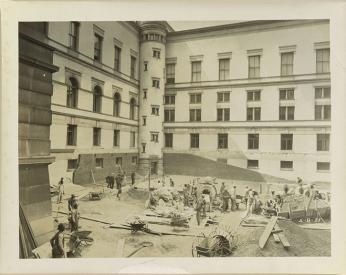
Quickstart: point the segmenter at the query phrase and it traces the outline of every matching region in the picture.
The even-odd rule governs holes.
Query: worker
[[[117,191],[118,191],[117,193],[117,197],[119,201],[120,199],[120,198],[122,191],[122,184],[123,178],[121,174],[119,172],[115,179]]]
[[[235,211],[236,207],[237,209],[236,200],[236,185],[233,185],[233,187],[231,193],[231,211]]]
[[[205,196],[201,196],[197,202],[195,210],[196,210],[196,216],[198,227],[200,224],[201,218],[201,214],[202,210],[204,213],[205,209],[205,202],[206,204],[204,197]]]
[[[222,212],[226,212],[227,211],[229,207],[229,203],[230,195],[227,189],[225,188],[223,191],[222,195],[221,193],[222,201]]]
[[[173,182],[172,178],[170,178],[170,187],[174,187],[174,180]]]
[[[60,204],[62,202],[62,198],[64,194],[64,181],[63,177],[62,177],[59,182],[58,185],[58,193],[57,204]]]
[[[78,205],[77,203],[73,203],[71,210],[70,225],[71,223],[71,232],[76,231],[78,231],[79,225],[79,216]]]
[[[64,224],[60,223],[58,226],[58,232],[50,239],[50,243],[52,248],[52,257],[55,258],[66,258],[65,243],[64,245],[65,240],[64,235],[65,228]]]
[[[197,204],[198,199],[197,196],[197,188],[195,185],[192,190],[192,194],[193,202],[194,205]]]
[[[131,183],[133,187],[135,184],[135,173],[134,170],[131,174]]]
[[[225,188],[225,184],[226,183],[222,182],[219,192],[220,194],[220,198],[222,196],[223,192],[226,187]]]
[[[76,197],[73,193],[68,201],[68,210],[71,211],[72,209],[72,205],[75,203],[77,203]]]
[[[109,175],[109,181],[110,183],[109,184],[111,189],[114,189],[114,181],[115,183],[114,173],[112,173],[110,177]]]
[[[183,196],[184,206],[188,206],[189,203],[188,198],[188,189],[187,184],[184,184],[183,192]]]
[[[247,202],[249,194],[250,189],[249,188],[248,186],[245,186],[245,190],[244,194],[243,201],[245,205],[246,206],[247,206]]]

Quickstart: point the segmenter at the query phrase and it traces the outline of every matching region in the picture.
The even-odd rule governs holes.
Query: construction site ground
[[[189,229],[164,225],[148,224],[151,230],[196,235],[203,233],[207,235],[217,227],[232,229],[236,231],[238,240],[237,247],[231,256],[244,256],[248,257],[261,256],[330,256],[331,239],[330,230],[318,230],[304,229],[295,223],[281,220],[277,222],[292,246],[288,249],[284,249],[281,243],[275,243],[272,235],[263,250],[259,248],[258,241],[265,227],[243,227],[239,225],[246,207],[241,203],[239,210],[222,213],[218,210],[206,214],[220,222],[216,225],[204,226],[204,222],[198,227],[195,216],[191,219]],[[128,230],[111,228],[105,224],[98,222],[80,219],[80,230],[92,230],[91,237],[95,240],[92,244],[81,249],[81,258],[106,258],[125,257],[141,245],[145,240],[153,243],[153,247],[143,248],[131,257],[192,257],[192,243],[198,239],[193,236],[177,236],[173,235],[157,236],[142,232],[137,232],[133,234]],[[110,189],[105,187],[92,185],[74,186],[70,184],[65,186],[65,195],[62,203],[57,204],[54,196],[52,200],[53,216],[57,223],[67,223],[67,215],[56,212],[58,211],[67,212],[67,200],[72,192],[76,194],[93,191],[102,192],[102,200],[89,200],[88,194],[79,200],[79,209],[81,217],[85,216],[98,220],[121,225],[128,218],[138,215],[143,215],[145,202],[148,198],[148,181],[136,183],[136,189],[125,187],[119,201],[116,195],[116,189]],[[191,181],[193,177],[185,176],[172,176],[177,190],[182,189],[184,184]],[[252,184],[243,182],[225,181],[230,189],[231,184],[236,184],[240,194],[245,186]],[[117,251],[117,244],[120,239],[124,240],[123,252]],[[150,185],[154,188],[158,180],[152,180]],[[264,184],[261,189],[265,191],[268,187]],[[319,187],[323,189],[329,189],[328,185]],[[259,184],[253,183],[254,188],[259,188]]]

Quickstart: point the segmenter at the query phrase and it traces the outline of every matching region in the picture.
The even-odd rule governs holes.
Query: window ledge
[[[258,170],[260,168],[258,167],[247,167],[247,169]]]
[[[330,170],[316,170],[317,173],[321,173],[325,174],[326,173],[330,173]]]
[[[293,168],[280,168],[280,170],[285,171],[293,171]]]

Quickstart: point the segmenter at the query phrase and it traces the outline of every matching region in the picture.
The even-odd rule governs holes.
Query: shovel
[[[153,243],[151,242],[142,242],[140,247],[135,250],[126,257],[130,257],[137,253],[137,252],[143,248],[148,247],[154,246],[153,245]]]

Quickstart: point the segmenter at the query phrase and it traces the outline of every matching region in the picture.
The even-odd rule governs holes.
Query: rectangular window
[[[150,114],[154,115],[159,116],[159,107],[155,106],[153,106],[152,109],[152,113]]]
[[[120,130],[114,130],[113,135],[113,145],[114,147],[118,147],[120,143]]]
[[[256,121],[261,120],[261,108],[259,107],[248,107],[247,110],[247,120],[250,121]]]
[[[142,143],[142,153],[145,153],[146,151],[146,143]]]
[[[190,147],[193,148],[199,148],[199,134],[193,133],[195,134],[190,134]]]
[[[293,134],[281,134],[281,150],[292,150],[293,144]]]
[[[317,134],[317,151],[329,151],[330,135],[331,134]]]
[[[331,118],[331,105],[315,105],[315,120],[330,120]]]
[[[148,62],[145,61],[144,64],[144,71],[148,71]]]
[[[331,91],[330,87],[317,87],[319,88],[315,88],[315,99],[330,98],[331,98]]]
[[[324,49],[317,49],[316,52],[316,73],[329,73],[330,71],[330,49],[328,48]]]
[[[147,99],[147,89],[143,89],[143,99]]]
[[[228,134],[218,134],[218,149],[227,149],[228,147]]]
[[[194,61],[192,62],[191,63],[191,68],[192,74],[191,81],[193,82],[197,82],[201,81],[201,61]]]
[[[201,109],[190,109],[190,121],[201,121]]]
[[[167,84],[171,84],[175,83],[175,65],[174,63],[172,64],[167,64],[166,67],[166,80]]]
[[[230,102],[230,92],[218,92],[217,95],[217,102],[221,103],[224,102]]]
[[[201,94],[199,93],[195,93],[197,94],[190,94],[190,104],[200,104],[201,102]]]
[[[77,169],[78,160],[76,159],[68,159],[67,168],[67,170],[73,170]]]
[[[130,147],[136,147],[136,133],[134,132],[130,132]]]
[[[158,137],[159,137],[159,133],[155,132],[151,132],[151,142],[158,143],[159,142]]]
[[[133,156],[132,159],[132,161],[131,161],[133,165],[136,165],[138,163],[138,159],[137,156]]]
[[[101,128],[96,128],[95,126],[93,129],[93,145],[96,146],[100,146],[101,142]]]
[[[70,25],[70,30],[69,34],[70,42],[70,49],[77,51],[78,50],[78,46],[79,30],[79,23],[77,22],[71,22]]]
[[[280,169],[285,170],[293,170],[293,161],[280,161]]]
[[[249,66],[248,69],[248,77],[251,78],[256,78],[260,77],[260,55],[255,55],[257,56],[249,56],[248,59]]]
[[[67,145],[71,146],[75,146],[76,145],[77,133],[77,125],[73,125],[69,124],[67,126]]]
[[[94,60],[100,62],[101,62],[102,56],[102,47],[103,37],[95,33],[94,36]]]
[[[103,168],[103,158],[96,158],[95,160],[95,164],[96,168]]]
[[[173,133],[165,133],[165,147],[168,148],[172,148],[173,146]]]
[[[259,149],[259,134],[248,134],[248,149]]]
[[[294,100],[294,89],[280,89],[280,100]]]
[[[153,49],[153,57],[159,59],[160,59],[160,50],[158,49]]]
[[[281,53],[281,76],[286,76],[293,75],[293,65],[294,53],[292,52],[284,52],[286,53]]]
[[[174,122],[175,120],[175,110],[173,109],[165,109],[164,112],[164,121],[167,122]]]
[[[158,79],[153,79],[152,82],[152,87],[159,88],[160,88],[160,80]]]
[[[131,56],[130,71],[130,77],[134,79],[135,79],[136,67],[136,57],[132,56]]]
[[[247,91],[247,101],[260,101],[261,97],[261,91],[259,90],[254,90],[252,91]]]
[[[116,46],[114,46],[115,51],[114,52],[115,56],[114,54],[114,70],[120,72],[120,68],[121,52],[121,48],[120,48]]]
[[[218,108],[217,111],[217,121],[229,121],[230,119],[230,109],[228,108]]]
[[[317,162],[317,171],[330,171],[330,162]]]
[[[143,116],[142,119],[142,125],[145,126],[146,126],[146,116]]]
[[[279,120],[294,120],[294,111],[295,107],[293,106],[280,106],[279,109]]]
[[[228,80],[230,77],[230,59],[228,58],[224,59],[219,59],[219,80]]]
[[[259,165],[258,164],[258,160],[252,160],[248,159],[247,162],[247,168],[252,169],[258,169]]]
[[[175,104],[175,95],[166,95],[164,98],[164,104],[168,105],[172,105]]]

